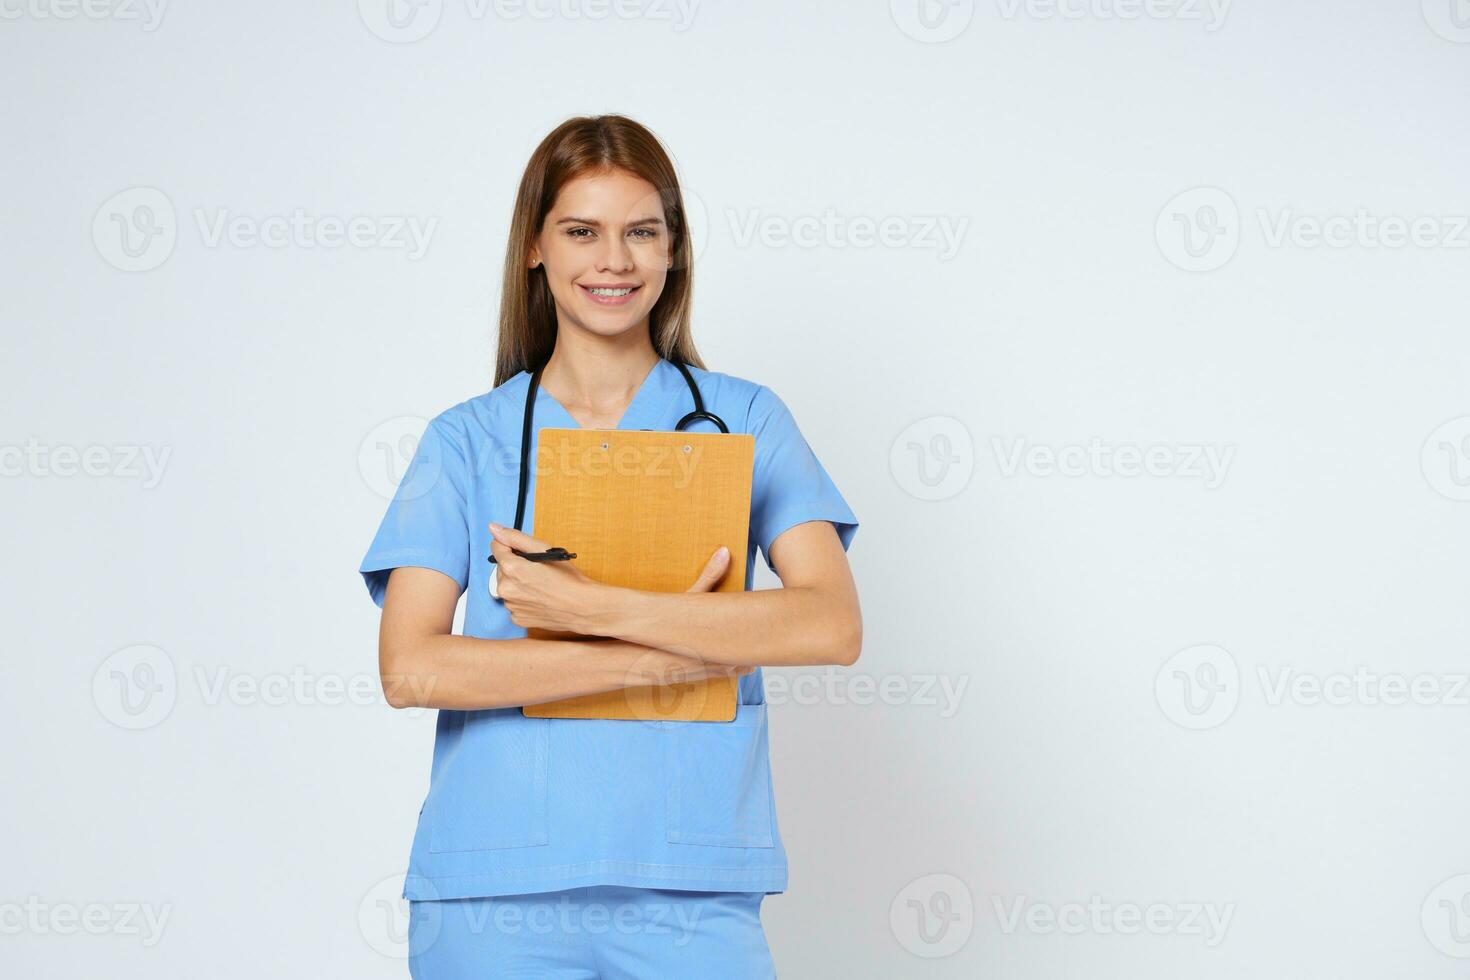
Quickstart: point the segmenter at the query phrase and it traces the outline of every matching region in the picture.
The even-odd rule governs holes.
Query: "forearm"
[[[609,589],[591,606],[588,632],[617,638],[716,663],[732,665],[773,666],[833,664],[849,665],[857,659],[861,645],[861,621],[855,602],[823,588],[791,587],[747,592],[666,593],[626,589]]]
[[[521,706],[625,688],[645,682],[645,674],[660,667],[658,652],[616,640],[486,639],[451,634],[422,636],[399,640],[380,651],[380,666],[386,698],[395,707],[421,707],[471,710]]]

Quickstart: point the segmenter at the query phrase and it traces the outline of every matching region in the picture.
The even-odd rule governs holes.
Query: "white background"
[[[375,677],[377,615],[355,570],[386,505],[399,435],[490,384],[499,277],[514,187],[532,147],[567,115],[625,111],[663,138],[704,212],[694,336],[710,367],[769,385],[783,398],[862,523],[849,554],[864,598],[865,650],[851,671],[770,671],[772,687],[810,673],[817,693],[775,705],[771,748],[791,889],[765,903],[764,922],[783,977],[1460,978],[1470,966],[1470,787],[1465,778],[1470,510],[1470,344],[1465,317],[1470,10],[1436,0],[1122,6],[1114,1],[933,3],[771,3],[524,7],[432,0],[392,27],[381,4],[178,3],[163,9],[0,0],[3,365],[4,620],[0,958],[9,977],[406,976],[380,897],[396,897],[429,764],[434,720],[340,692]],[[312,219],[434,222],[421,256],[387,241],[332,247],[304,235],[275,246],[210,236],[220,216],[254,228],[299,210]],[[1332,701],[1275,687],[1283,676],[1325,682],[1360,672]],[[170,229],[129,260],[116,221]],[[1156,447],[1154,472],[1120,475],[1107,460]],[[1421,243],[1387,247],[1378,233],[1423,217]],[[1374,694],[1419,677],[1429,695],[1390,705]],[[1119,928],[1120,907],[1160,916],[1158,932]],[[1189,921],[1194,905],[1230,916],[1222,934]],[[1206,450],[1229,462],[1213,479],[1188,460]],[[127,455],[169,453],[156,480]],[[1336,246],[1312,242],[1312,223],[1347,230]],[[75,922],[96,902],[108,907],[92,936]],[[887,218],[892,234],[872,245],[860,225]],[[83,473],[63,449],[101,448]],[[926,228],[963,228],[953,251]],[[168,918],[151,938],[141,908]]]

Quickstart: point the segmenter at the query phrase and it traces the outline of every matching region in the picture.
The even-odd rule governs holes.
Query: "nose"
[[[607,236],[604,240],[606,244],[599,251],[597,258],[597,267],[599,271],[608,272],[629,272],[635,267],[633,253],[622,236]]]

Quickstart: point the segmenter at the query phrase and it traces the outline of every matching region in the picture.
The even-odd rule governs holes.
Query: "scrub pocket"
[[[518,709],[460,713],[462,729],[455,752],[444,761],[444,771],[438,774],[421,818],[428,821],[428,839],[430,852],[470,851],[544,845],[548,842],[548,766],[549,744],[548,719],[525,718]]]
[[[740,705],[732,722],[664,722],[663,731],[667,803],[666,811],[668,843],[757,848],[774,847],[772,792],[765,704]]]

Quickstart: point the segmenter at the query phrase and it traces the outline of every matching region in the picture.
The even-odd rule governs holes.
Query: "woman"
[[[763,895],[785,891],[788,870],[773,805],[761,665],[852,664],[861,646],[860,611],[845,552],[858,523],[776,394],[759,384],[704,369],[690,336],[691,246],[674,168],[653,134],[624,116],[572,118],[537,147],[520,182],[505,265],[495,388],[433,418],[360,569],[381,608],[380,669],[392,705],[440,708],[429,792],[420,814],[403,895],[411,901],[410,964],[414,977],[764,977],[775,975],[758,915]],[[652,593],[590,581],[572,561],[534,562],[514,553],[547,550],[548,543],[514,529],[519,492],[516,471],[528,394],[537,434],[542,427],[670,430],[693,408],[691,384],[731,431],[756,437],[749,536],[743,592],[710,592],[728,570],[729,552],[719,549],[686,594]],[[739,675],[739,707],[731,723],[529,718],[521,706],[634,686]],[[756,545],[784,583],[782,589],[750,591]],[[530,626],[606,639],[528,639]],[[451,632],[458,598],[468,592],[462,636]]]

